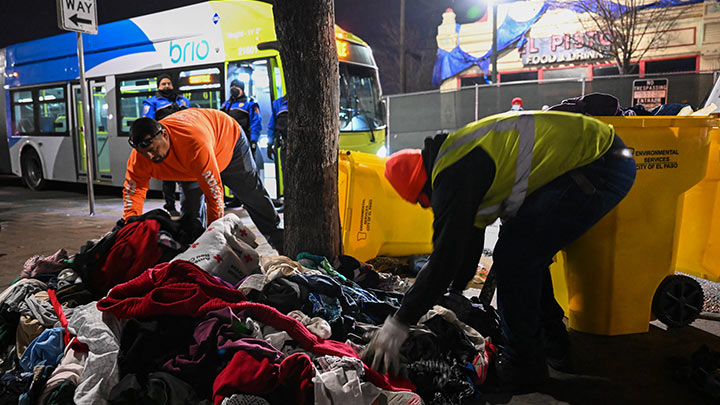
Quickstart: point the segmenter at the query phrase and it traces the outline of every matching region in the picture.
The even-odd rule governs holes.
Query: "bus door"
[[[268,58],[228,62],[227,66],[226,89],[226,99],[230,98],[230,83],[235,79],[241,80],[245,87],[244,93],[258,103],[262,119],[262,129],[258,144],[260,152],[256,158],[256,162],[265,186],[271,197],[276,198],[279,194],[276,190],[276,184],[275,163],[266,159],[267,136],[267,130],[270,117],[272,113],[273,89],[271,62]]]
[[[94,137],[91,141],[91,149],[95,151],[92,156],[95,168],[94,176],[97,181],[111,181],[110,158],[107,123],[107,112],[108,106],[105,99],[106,93],[104,82],[96,81],[89,81],[89,90],[91,99],[90,108],[91,123],[94,129]],[[76,152],[78,172],[82,176],[87,176],[87,165],[85,145],[85,131],[81,89],[79,83],[73,86],[73,104],[75,107],[75,127],[77,130],[77,154]]]

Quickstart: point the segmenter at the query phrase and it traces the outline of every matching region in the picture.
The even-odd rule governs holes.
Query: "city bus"
[[[97,35],[84,35],[86,76],[89,88],[92,133],[90,145],[95,181],[100,184],[122,186],[129,154],[128,131],[133,121],[142,116],[143,100],[155,94],[158,75],[169,72],[174,79],[176,90],[190,100],[191,107],[218,108],[229,95],[229,83],[236,78],[245,83],[245,92],[259,103],[263,125],[260,146],[265,139],[273,100],[283,95],[285,87],[281,60],[276,47],[266,47],[261,44],[276,42],[271,4],[246,0],[221,0],[206,2],[101,25]],[[87,182],[82,100],[80,87],[75,33],[64,34],[9,46],[0,52],[0,76],[5,94],[4,109],[11,171],[22,178],[31,189],[41,189],[48,181]],[[336,27],[341,89],[341,129],[339,141],[341,148],[379,154],[385,154],[386,119],[377,66],[369,46],[355,35]],[[151,188],[160,190],[160,182],[152,181]],[[272,195],[274,187],[266,183],[266,187]]]

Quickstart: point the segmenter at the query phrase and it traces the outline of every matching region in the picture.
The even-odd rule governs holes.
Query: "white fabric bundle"
[[[191,262],[211,274],[218,277],[231,284],[237,284],[248,275],[260,272],[259,261],[259,254],[253,249],[259,245],[256,244],[254,233],[242,224],[240,218],[236,215],[231,213],[210,224],[206,231],[184,252],[176,256],[173,260],[185,260]]]

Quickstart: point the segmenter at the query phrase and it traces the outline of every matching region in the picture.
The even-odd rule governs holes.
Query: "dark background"
[[[400,92],[399,78],[400,20],[400,0],[335,0],[337,25],[359,36],[372,47],[380,70],[382,87],[387,95]],[[431,78],[437,50],[436,42],[437,26],[441,23],[443,11],[452,6],[458,15],[458,22],[462,22],[463,16],[468,14],[472,6],[483,8],[480,0],[406,0],[406,50],[407,92],[419,91],[432,89]],[[57,26],[56,2],[52,0],[0,0],[0,48],[17,43],[59,34],[63,32]],[[98,21],[102,24],[202,2],[198,0],[98,0]],[[478,16],[477,8],[473,15]],[[485,11],[481,9],[480,15]]]

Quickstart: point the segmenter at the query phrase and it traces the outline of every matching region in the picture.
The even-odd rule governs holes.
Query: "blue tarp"
[[[485,72],[487,72],[492,52],[492,48],[486,52],[486,54],[480,57],[474,57],[461,49],[459,44],[450,52],[438,48],[437,59],[434,68],[432,81],[434,86],[439,86],[444,80],[457,74],[473,65],[477,65]],[[530,28],[542,15],[549,6],[546,2],[540,9],[537,14],[527,21],[518,22],[508,15],[498,28],[497,39],[497,47],[499,52],[509,47],[524,36]],[[517,45],[521,46],[525,42],[524,37]],[[456,32],[459,32],[460,25],[457,25]]]
[[[638,6],[638,10],[669,7],[690,5],[703,2],[706,0],[660,0],[655,2]],[[570,8],[579,13],[586,12],[586,10],[597,13],[599,0],[580,0],[570,4]],[[613,15],[618,16],[627,12],[628,8],[621,4],[608,0],[603,1],[607,4],[601,9],[610,9]],[[569,6],[563,3],[559,3],[551,8],[566,8]],[[578,4],[585,2],[587,3],[583,5]]]

